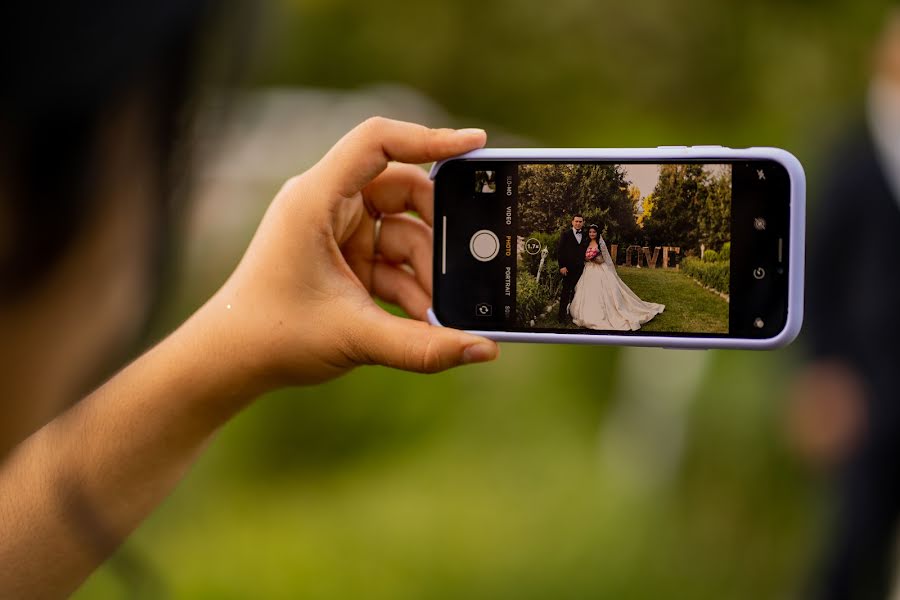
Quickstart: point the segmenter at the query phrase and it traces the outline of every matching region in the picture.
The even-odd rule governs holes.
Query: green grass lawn
[[[641,331],[676,332],[728,333],[728,303],[721,297],[701,287],[691,279],[678,270],[642,269],[621,266],[616,269],[622,279],[641,299],[666,305],[665,311],[641,327]],[[540,327],[561,327],[555,319],[556,310],[554,309],[547,320],[535,324]],[[573,324],[567,324],[571,329],[578,329]]]

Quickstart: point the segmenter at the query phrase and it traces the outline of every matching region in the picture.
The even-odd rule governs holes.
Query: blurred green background
[[[367,367],[326,385],[278,392],[262,399],[224,428],[180,487],[75,597],[274,598],[766,598],[795,596],[805,587],[829,508],[825,479],[793,453],[784,426],[786,396],[802,348],[767,353],[504,345],[498,362],[428,377]],[[346,129],[371,112],[454,126],[484,126],[497,143],[557,146],[651,146],[670,144],[776,145],[793,151],[808,169],[812,216],[825,145],[862,106],[872,44],[892,3],[791,0],[746,2],[706,0],[428,2],[325,0],[277,0],[261,9],[249,77],[230,122],[212,139],[225,139],[199,172],[196,208],[191,210],[179,281],[158,331],[170,330],[218,286],[234,265],[280,179],[309,165]]]

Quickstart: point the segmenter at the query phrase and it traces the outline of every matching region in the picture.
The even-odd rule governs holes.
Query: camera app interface
[[[748,163],[533,163],[499,162],[495,164],[480,163],[454,176],[452,181],[468,180],[464,190],[451,184],[442,186],[449,195],[456,194],[455,210],[444,213],[439,234],[442,246],[436,254],[436,267],[444,275],[455,272],[459,284],[441,293],[441,298],[456,297],[457,303],[437,302],[438,315],[472,328],[529,331],[728,335],[731,331],[733,283],[732,278],[732,197],[736,179],[764,184],[764,173]],[[763,213],[750,207],[740,236],[764,236],[768,224]],[[753,287],[754,273],[748,270],[736,291],[766,295]],[[762,329],[765,313],[758,311],[756,329]],[[763,279],[766,269],[759,267],[755,279]]]

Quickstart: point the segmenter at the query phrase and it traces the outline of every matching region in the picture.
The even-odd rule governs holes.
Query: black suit
[[[806,338],[815,359],[841,361],[855,370],[865,383],[867,426],[840,474],[837,492],[837,506],[813,598],[830,600],[887,598],[891,584],[893,551],[900,514],[900,335],[900,266],[894,245],[900,236],[900,208],[867,129],[861,126],[838,148],[825,182],[812,226],[808,255],[808,270]]]
[[[581,229],[581,243],[577,239],[571,227],[561,232],[558,248],[557,257],[560,269],[564,267],[568,270],[567,275],[563,275],[560,296],[560,300],[558,317],[561,322],[567,322],[569,318],[566,310],[573,297],[575,287],[583,272],[585,263],[585,252],[589,239],[586,229]]]

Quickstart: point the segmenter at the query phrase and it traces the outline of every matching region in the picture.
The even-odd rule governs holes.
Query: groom
[[[585,259],[585,250],[589,242],[588,237],[583,230],[584,219],[582,215],[574,214],[572,221],[572,226],[561,233],[559,243],[557,257],[562,280],[559,305],[558,321],[567,324],[570,320],[567,309],[573,298],[575,287],[583,272]]]

